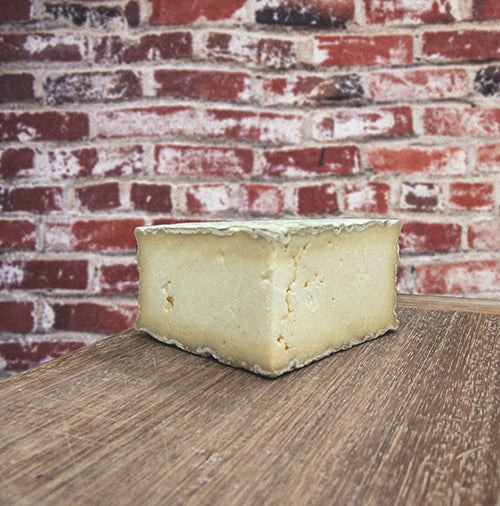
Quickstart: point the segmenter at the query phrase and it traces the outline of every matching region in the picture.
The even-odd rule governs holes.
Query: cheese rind
[[[397,326],[395,307],[395,278],[399,258],[397,241],[401,225],[398,220],[324,219],[320,220],[273,220],[182,224],[137,228],[135,232],[138,244],[139,288],[139,312],[135,327],[148,333],[160,340],[200,355],[210,355],[224,363],[273,377],[321,358],[333,352],[376,337]]]

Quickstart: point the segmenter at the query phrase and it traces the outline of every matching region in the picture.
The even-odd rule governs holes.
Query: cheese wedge
[[[272,377],[302,366],[337,351],[376,337],[398,326],[395,311],[396,272],[399,259],[398,240],[401,225],[399,221],[387,219],[319,219],[315,220],[274,220],[191,223],[136,228],[135,235],[138,243],[139,291],[139,312],[135,327],[160,340],[196,354],[212,356],[221,362]]]

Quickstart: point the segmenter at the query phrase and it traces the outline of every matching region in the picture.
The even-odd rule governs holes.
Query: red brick
[[[136,227],[144,225],[144,219],[111,219],[107,220],[79,220],[72,223],[54,222],[50,222],[45,225],[44,242],[45,247],[54,250],[92,250],[135,250],[136,246],[134,231]]]
[[[376,35],[372,36],[354,35],[319,35],[314,37],[313,64],[318,65],[340,66],[351,65],[389,65],[410,64],[413,60],[413,40],[411,35]]]
[[[162,175],[175,176],[206,177],[241,178],[252,173],[254,157],[252,149],[242,148],[232,148],[209,146],[167,145],[157,145],[155,151],[155,173]]]
[[[3,194],[0,194],[0,209],[4,212],[15,212],[19,211],[30,212],[40,214],[48,213],[54,211],[59,211],[63,209],[63,189],[59,187],[31,187],[13,187],[4,189]]]
[[[500,19],[500,5],[498,0],[473,0],[473,12],[474,18],[487,20],[488,19]]]
[[[337,193],[335,185],[330,183],[325,183],[319,185],[303,186],[296,188],[295,193],[297,204],[297,213],[301,215],[331,212],[339,209],[338,204]]]
[[[35,153],[33,149],[25,147],[21,148],[9,148],[2,151],[0,157],[0,176],[5,178],[28,176],[34,168],[34,161]]]
[[[413,270],[412,266],[407,265],[403,264],[399,264],[397,271],[397,282],[396,289],[397,293],[413,293]]]
[[[469,78],[466,69],[437,69],[392,69],[388,71],[380,71],[371,73],[369,77],[369,91],[372,98],[378,101],[419,100],[424,99],[435,99],[467,96],[470,92]]]
[[[367,22],[371,24],[390,24],[394,23],[421,24],[449,23],[455,20],[452,12],[452,5],[450,0],[436,0],[432,2],[427,2],[427,5],[411,0],[400,0],[396,2],[375,0],[364,0],[365,5]]]
[[[415,273],[416,288],[418,293],[431,294],[473,293],[478,292],[498,291],[500,286],[500,261],[496,260],[481,260],[477,261],[468,261],[453,263],[443,263],[427,264],[416,266]]]
[[[84,60],[87,55],[87,40],[85,36],[68,34],[30,33],[9,33],[0,35],[0,61],[7,62],[17,61],[50,62],[78,62]]]
[[[151,0],[153,9],[149,22],[152,24],[185,24],[197,22],[229,21],[240,22],[245,20],[245,5],[248,0],[226,0],[222,2],[219,0],[205,0],[202,2],[180,2],[176,0]]]
[[[500,219],[487,219],[489,220],[476,221],[469,224],[467,236],[468,244],[471,248],[482,250],[500,250]]]
[[[79,202],[79,209],[82,211],[88,211],[93,212],[114,209],[120,206],[120,192],[118,182],[109,182],[105,183],[85,186],[74,189],[77,198]]]
[[[230,190],[228,186],[224,184],[201,184],[197,185],[192,185],[186,189],[186,204],[188,212],[193,214],[202,213],[214,213],[228,210],[231,206],[231,199]]]
[[[13,102],[33,99],[35,98],[34,89],[34,76],[31,74],[24,73],[22,74],[4,74],[0,75],[0,102]]]
[[[451,208],[463,210],[492,211],[495,207],[494,185],[491,183],[465,182],[456,182],[449,185],[449,203]]]
[[[124,12],[129,27],[134,28],[138,27],[141,21],[140,16],[140,5],[138,1],[132,0],[127,3],[125,7]]]
[[[32,113],[24,112],[10,112],[0,113],[0,140],[5,141],[20,141],[25,142],[29,141],[52,140],[75,140],[88,138],[89,132],[89,119],[86,113],[72,112],[45,111]]]
[[[498,137],[500,134],[500,108],[493,108],[489,109],[475,108],[442,107],[426,108],[423,117],[424,134],[437,135],[456,136],[479,137]]]
[[[0,319],[0,331],[7,332],[28,332],[33,330],[34,326],[34,303],[28,301],[24,302],[12,301],[0,301],[0,313],[2,316]],[[1,352],[0,350],[0,355],[3,356]]]
[[[403,182],[401,189],[400,208],[404,210],[420,212],[430,212],[442,209],[442,190],[440,185],[432,183],[423,183]]]
[[[0,248],[5,249],[35,249],[36,245],[36,223],[30,220],[26,220],[22,219],[16,220],[0,219]]]
[[[361,163],[360,158],[360,152],[358,146],[328,146],[322,148],[316,147],[293,149],[269,150],[263,152],[263,174],[272,177],[284,177],[289,178],[315,176],[325,174],[354,174],[359,172]]]
[[[7,259],[0,262],[0,288],[5,289],[86,289],[88,284],[88,262],[84,260],[11,260]]]
[[[31,0],[2,0],[2,8],[0,11],[0,23],[10,22],[29,21],[31,12]]]
[[[124,39],[118,36],[107,36],[97,39],[94,46],[94,58],[96,63],[120,64],[125,63],[133,63],[153,61],[165,61],[173,59],[187,58],[193,55],[192,36],[190,32],[168,32],[160,34],[148,34],[136,39]]]
[[[193,107],[185,106],[155,106],[157,107],[122,109],[97,112],[96,123],[97,136],[103,138],[138,137],[169,135],[194,134],[194,130],[196,121],[196,112]]]
[[[138,294],[138,287],[139,275],[136,262],[129,264],[118,264],[101,265],[99,269],[99,275],[98,279],[99,287],[99,292],[103,294]]]
[[[493,31],[472,30],[468,31],[448,31],[424,32],[422,36],[422,52],[423,56],[433,60],[449,61],[494,59],[500,57],[500,31]]]
[[[500,172],[500,142],[495,144],[486,144],[478,147],[477,151],[476,164],[476,170],[483,172]]]
[[[389,208],[390,194],[391,188],[389,184],[376,182],[370,182],[366,183],[349,183],[345,185],[345,207],[346,211],[369,213],[387,214]]]
[[[277,143],[299,143],[302,139],[303,118],[299,115],[270,112],[259,112],[247,110],[208,109],[203,119],[203,129],[206,135],[214,137],[223,137],[231,139],[238,139]]]
[[[156,96],[180,97],[216,100],[239,101],[248,101],[250,97],[250,83],[251,77],[248,73],[240,72],[218,71],[189,70],[173,69],[161,69],[154,71],[154,78],[157,84],[156,91]]]
[[[258,184],[241,184],[239,190],[239,212],[258,214],[278,214],[284,209],[284,197],[281,189],[277,186]]]
[[[462,226],[454,223],[430,223],[415,221],[404,221],[399,241],[400,248],[403,254],[408,253],[443,252],[451,252],[460,250],[462,231]]]
[[[466,151],[458,147],[424,147],[420,146],[410,147],[382,147],[374,146],[367,148],[366,158],[368,166],[378,172],[385,173],[402,173],[406,174],[419,173],[424,173],[440,175],[447,174],[453,174],[458,175],[464,173],[466,168]]]
[[[313,138],[320,141],[336,140],[337,139],[409,135],[413,133],[412,110],[406,106],[373,108],[357,108],[331,111],[329,114],[319,113],[313,118]]]
[[[130,199],[133,209],[140,211],[157,212],[170,212],[173,206],[171,196],[171,186],[167,184],[151,184],[133,183],[131,188]]]

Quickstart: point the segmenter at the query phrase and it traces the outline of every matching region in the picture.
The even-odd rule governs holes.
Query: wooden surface
[[[441,298],[404,297],[398,302],[399,330],[276,379],[268,379],[172,348],[135,331],[126,331],[0,383],[0,504],[190,505],[269,504],[401,505],[494,505],[500,502],[500,303],[469,304]]]

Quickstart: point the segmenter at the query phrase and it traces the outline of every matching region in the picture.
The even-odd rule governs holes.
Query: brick
[[[414,0],[399,0],[396,2],[389,2],[381,0],[364,0],[366,16],[366,19],[369,24],[424,24],[447,23],[455,21],[452,11],[453,6],[451,0],[438,0],[431,2],[425,2],[421,3]]]
[[[409,147],[384,147],[374,146],[367,148],[366,157],[368,166],[378,172],[383,173],[402,173],[406,174],[419,173],[423,173],[441,175],[447,174],[460,175],[465,172],[467,161],[466,151],[462,148],[456,147],[425,147],[421,146]]]
[[[98,276],[98,280],[99,292],[103,294],[138,294],[138,289],[139,275],[137,267],[137,263],[128,264],[118,263],[100,266]]]
[[[97,136],[102,138],[139,137],[171,135],[193,134],[196,121],[196,112],[193,107],[185,106],[158,106],[154,107],[122,109],[101,111],[96,114],[96,126]]]
[[[34,88],[34,75],[26,73],[18,74],[13,74],[9,73],[0,75],[0,103],[13,102],[35,99]]]
[[[332,0],[328,2],[319,2],[316,0],[281,0],[277,2],[270,0],[257,0],[255,15],[255,21],[259,24],[274,25],[307,27],[314,28],[341,28],[345,27],[345,22],[354,20],[354,0]]]
[[[435,99],[466,96],[470,91],[469,78],[466,70],[457,68],[447,69],[436,68],[438,69],[392,69],[388,71],[372,72],[369,77],[369,82],[368,86],[370,97],[378,101],[418,100],[429,99]]]
[[[31,0],[2,0],[2,8],[0,11],[0,23],[12,22],[29,21],[31,12]]]
[[[189,186],[186,190],[186,204],[188,212],[193,214],[202,213],[215,213],[228,210],[231,206],[231,196],[229,187],[224,184],[201,184]]]
[[[304,75],[271,77],[265,78],[262,85],[263,99],[264,103],[272,105],[297,105],[334,102],[362,98],[364,93],[359,76],[354,74],[346,75],[331,75],[327,76],[317,75]]]
[[[205,0],[202,2],[181,2],[174,0],[150,0],[152,3],[152,12],[149,22],[152,24],[185,24],[199,22],[230,21],[237,22],[241,22],[245,20],[245,6],[248,0],[226,0],[222,2],[218,0]]]
[[[85,260],[15,260],[5,259],[0,262],[0,287],[7,290],[14,289],[44,289],[83,290],[87,288],[88,282],[88,262]]]
[[[426,32],[422,33],[422,55],[430,60],[445,61],[479,60],[500,58],[500,31],[468,30],[470,31],[448,31]]]
[[[123,100],[142,97],[142,87],[141,80],[138,74],[132,71],[125,70],[110,72],[97,72],[71,73],[55,76],[49,76],[44,83],[44,88],[46,95],[46,100],[49,105],[57,105],[66,103]]]
[[[143,219],[134,219],[85,220],[77,220],[72,223],[58,222],[50,222],[45,224],[44,237],[44,243],[45,247],[51,250],[82,251],[91,250],[135,250],[136,244],[134,233],[134,229],[145,224]]]
[[[360,157],[360,152],[357,146],[348,146],[338,146],[316,147],[293,149],[267,150],[262,153],[263,158],[262,171],[265,176],[283,178],[281,177],[289,178],[314,176],[326,174],[354,174],[360,171],[361,162]]]
[[[479,146],[477,150],[476,163],[476,170],[483,172],[500,172],[500,143],[494,143],[492,144],[486,144]]]
[[[14,187],[6,188],[0,195],[0,209],[4,212],[18,212],[20,211],[41,214],[49,213],[55,211],[59,211],[63,209],[63,189],[59,187],[47,186]]]
[[[178,97],[215,100],[240,101],[248,101],[250,97],[250,91],[251,77],[248,73],[242,72],[218,71],[188,70],[178,69],[160,69],[153,72],[156,85],[156,96]]]
[[[88,51],[88,45],[87,38],[81,35],[71,34],[29,33],[10,33],[0,35],[0,61],[5,62],[23,61],[32,62],[77,62],[82,61],[87,57]]]
[[[165,184],[153,184],[133,183],[130,192],[130,201],[133,209],[140,211],[157,212],[164,212],[168,213],[172,211],[171,185]]]
[[[5,141],[20,141],[24,142],[31,141],[60,140],[76,140],[89,138],[89,119],[87,113],[70,112],[46,111],[33,113],[23,112],[10,112],[0,113],[0,140]]]
[[[400,248],[403,254],[408,253],[443,252],[448,252],[459,251],[461,246],[462,226],[454,223],[431,223],[416,221],[404,221],[399,241]]]
[[[389,184],[376,182],[369,182],[365,183],[349,183],[345,185],[345,207],[346,211],[369,213],[386,214],[389,209],[389,205],[391,188]]]
[[[248,110],[208,109],[203,118],[203,130],[206,135],[213,137],[222,137],[230,139],[237,139],[276,143],[299,143],[302,139],[303,118],[299,115],[270,112],[259,112]]]
[[[455,136],[478,137],[498,137],[500,134],[500,108],[493,108],[489,109],[466,107],[468,108],[448,107],[436,107],[432,108],[426,108],[423,115],[423,126],[425,134],[436,135]]]
[[[34,326],[34,303],[29,301],[17,302],[19,301],[0,301],[0,314],[3,316],[0,319],[0,331],[7,332],[28,332],[33,330]],[[0,356],[3,356],[1,350],[0,352]]]
[[[500,261],[496,260],[479,260],[475,261],[467,261],[452,263],[440,263],[419,265],[415,267],[415,277],[416,289],[418,293],[431,294],[471,293],[478,292],[498,291],[500,284]]]
[[[75,188],[75,194],[78,201],[78,206],[81,211],[88,211],[93,212],[114,209],[120,207],[120,192],[118,182],[107,182],[109,183],[96,184]]]
[[[35,153],[33,149],[28,147],[21,148],[8,148],[0,152],[0,177],[7,178],[29,176],[34,168]]]
[[[397,278],[396,289],[397,293],[413,293],[413,267],[409,265],[399,264],[397,271]]]
[[[306,186],[302,186],[295,189],[295,196],[297,204],[297,213],[300,215],[334,212],[339,210],[337,193],[335,185],[330,183],[325,183],[323,184]]]
[[[312,63],[316,65],[342,66],[351,65],[391,65],[410,64],[413,60],[413,38],[409,35],[376,35],[372,36],[354,35],[319,35],[314,37],[314,43],[312,59]]]
[[[278,214],[284,209],[284,197],[280,188],[276,186],[260,184],[241,184],[239,190],[239,211],[244,213],[261,214]]]
[[[190,32],[168,32],[160,34],[148,34],[136,39],[125,39],[118,36],[107,36],[96,39],[94,46],[94,59],[96,63],[111,64],[126,64],[142,62],[148,62],[165,61],[176,59],[189,58],[193,53],[192,36]]]
[[[500,250],[500,219],[489,219],[487,220],[476,221],[469,224],[467,235],[467,240],[469,247],[481,250]]]
[[[339,140],[350,138],[381,137],[409,135],[413,133],[412,110],[406,106],[398,106],[396,107],[342,109],[334,110],[327,114],[320,112],[313,117],[313,123],[312,132],[313,138],[320,141]]]
[[[449,184],[449,204],[451,208],[462,210],[491,211],[495,209],[494,185],[491,183],[467,182],[455,182]]]
[[[475,19],[480,19],[484,20],[493,19],[500,19],[500,5],[497,0],[473,0],[473,15]]]
[[[486,97],[494,96],[498,96],[500,93],[500,66],[490,66],[485,68],[484,68],[477,71],[474,81],[474,89],[482,95]]]
[[[35,249],[36,245],[36,224],[33,220],[17,219],[0,219],[0,249]]]
[[[419,212],[430,212],[437,211],[442,209],[442,190],[440,185],[433,183],[407,182],[403,182],[401,187],[400,208],[404,210]]]
[[[235,148],[207,146],[173,145],[158,145],[155,149],[155,173],[170,176],[209,177],[234,178],[239,179],[252,173],[254,160],[253,150],[245,148]]]

